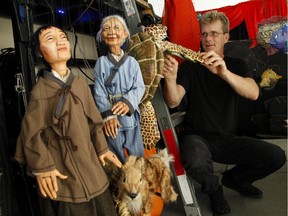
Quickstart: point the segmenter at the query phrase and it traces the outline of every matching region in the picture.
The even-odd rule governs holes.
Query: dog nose
[[[131,199],[134,199],[137,195],[137,193],[130,193],[130,195],[129,195]]]

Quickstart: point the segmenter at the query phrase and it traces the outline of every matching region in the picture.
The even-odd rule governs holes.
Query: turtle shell
[[[163,77],[162,73],[164,65],[164,56],[163,52],[157,47],[153,38],[149,34],[144,32],[141,32],[131,36],[129,44],[127,50],[128,55],[133,56],[138,62],[140,66],[143,78],[145,85],[145,93],[141,100],[141,103],[144,104],[152,99],[156,91],[162,77]]]

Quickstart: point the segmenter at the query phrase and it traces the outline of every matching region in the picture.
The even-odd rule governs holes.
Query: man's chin
[[[215,50],[215,46],[205,46],[203,47],[206,52],[210,51],[214,51]]]

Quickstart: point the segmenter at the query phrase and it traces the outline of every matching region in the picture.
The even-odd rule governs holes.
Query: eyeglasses
[[[204,39],[202,38],[207,38],[208,36],[212,36],[213,38],[217,38],[219,35],[224,34],[222,35],[226,34],[224,33],[219,32],[213,31],[208,33],[206,32],[201,33],[201,38]]]

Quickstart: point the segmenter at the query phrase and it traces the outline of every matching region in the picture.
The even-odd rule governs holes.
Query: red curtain
[[[194,6],[191,0],[165,0],[164,9],[162,19],[162,24],[168,27],[169,39],[172,42],[183,46],[196,51],[200,51],[200,30],[199,25],[194,7]]]
[[[232,6],[224,7],[216,9],[215,10],[222,12],[226,14],[230,21],[230,30],[236,27],[243,21],[245,21],[246,26],[249,38],[252,42],[251,47],[257,46],[256,34],[257,36],[258,23],[273,16],[278,16],[287,17],[287,5],[286,0],[250,0],[250,1],[237,4],[238,5]],[[208,11],[201,11],[202,14]]]
[[[199,51],[200,38],[199,34],[200,30],[196,14],[192,0],[165,0],[164,10],[162,20],[163,25],[167,25],[171,43],[173,42],[194,50]],[[251,47],[257,46],[256,34],[257,36],[258,23],[273,16],[278,16],[287,17],[287,5],[286,0],[251,0],[247,2],[240,3],[234,6],[230,6],[214,9],[226,14],[230,21],[230,30],[238,26],[243,21],[245,21],[249,38],[252,42]],[[204,13],[208,11],[197,11],[197,13]]]

